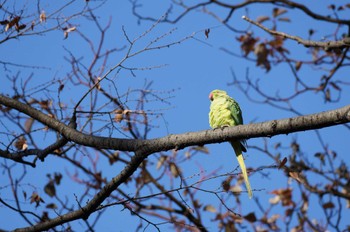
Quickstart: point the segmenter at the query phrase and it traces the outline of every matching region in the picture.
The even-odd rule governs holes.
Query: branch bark
[[[145,140],[134,139],[112,138],[85,134],[72,128],[61,122],[23,103],[0,94],[0,103],[6,106],[17,110],[35,119],[54,130],[58,132],[68,140],[81,145],[102,149],[108,149],[124,151],[137,152],[148,155],[156,152],[167,151],[173,149],[181,149],[195,145],[200,145],[224,142],[237,139],[245,139],[261,137],[270,137],[281,134],[287,134],[301,131],[312,130],[343,124],[350,122],[350,104],[341,108],[324,112],[309,115],[277,120],[268,121],[264,122],[212,130],[207,130],[196,132],[190,132],[182,134],[174,134],[160,138]]]

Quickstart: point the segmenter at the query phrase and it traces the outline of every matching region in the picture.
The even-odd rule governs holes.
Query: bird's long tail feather
[[[249,198],[251,199],[253,194],[252,193],[251,187],[250,184],[248,177],[244,160],[242,153],[241,145],[240,143],[235,141],[236,142],[231,142],[232,147],[233,147],[236,154],[237,159],[239,164],[242,171],[243,176],[248,193]]]

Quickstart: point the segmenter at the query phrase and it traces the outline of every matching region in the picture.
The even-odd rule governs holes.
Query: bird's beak
[[[209,97],[210,101],[213,101],[213,94],[211,93],[210,92]]]

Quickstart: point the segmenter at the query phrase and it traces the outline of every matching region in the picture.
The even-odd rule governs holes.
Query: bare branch
[[[327,50],[331,49],[336,48],[350,47],[350,37],[347,37],[339,41],[332,41],[322,42],[309,40],[305,40],[298,36],[290,35],[286,33],[273,30],[269,29],[261,24],[257,22],[254,21],[246,16],[242,16],[242,18],[252,24],[253,24],[262,29],[268,33],[275,36],[280,36],[284,38],[288,38],[297,42],[304,45],[306,47],[321,47]]]

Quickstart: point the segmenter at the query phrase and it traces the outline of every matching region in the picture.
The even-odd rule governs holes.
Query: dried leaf
[[[279,217],[280,219],[280,215],[278,214],[274,214],[266,221],[270,224],[274,224],[277,220]]]
[[[115,115],[114,120],[118,123],[122,121],[123,119],[123,110],[119,109],[114,111]]]
[[[30,133],[31,131],[32,126],[34,122],[34,119],[32,118],[28,118],[25,122],[24,129],[26,133]]]
[[[51,209],[57,209],[58,208],[56,204],[52,203],[49,204],[48,205],[47,203],[46,208]]]
[[[167,156],[162,155],[158,160],[156,168],[157,170],[161,167],[162,167],[164,163],[167,159]]]
[[[27,27],[26,26],[25,24],[21,24],[21,25],[16,24],[15,27],[18,32],[21,30],[22,30]]]
[[[20,136],[16,141],[14,145],[16,149],[21,150],[26,150],[28,146],[27,143],[27,142],[24,136]]]
[[[47,211],[44,211],[42,214],[41,219],[40,217],[40,222],[45,222],[50,220],[49,216]]]
[[[294,206],[295,204],[292,200],[292,188],[288,188],[284,189],[280,189],[272,191],[272,194],[278,195],[275,198],[271,199],[270,198],[270,203],[273,204],[275,204],[281,201],[283,206]],[[277,197],[279,198],[276,198]]]
[[[4,21],[0,21],[0,25],[5,25],[9,23],[9,21],[7,20],[2,20]]]
[[[300,151],[300,147],[298,143],[294,141],[293,141],[290,146],[291,146],[292,149],[294,154],[299,152]]]
[[[63,89],[65,85],[64,84],[60,84],[60,85],[58,89],[59,94]]]
[[[257,219],[254,212],[252,212],[244,216],[245,219],[252,223],[256,222],[257,220]]]
[[[170,163],[170,170],[173,176],[176,178],[180,175],[180,171],[178,167],[177,167],[175,163]]]
[[[64,28],[64,39],[67,39],[68,38],[68,34],[71,32],[75,31],[76,29],[76,27],[72,27],[68,28]]]
[[[329,5],[327,8],[332,10],[336,10],[334,9],[336,8],[334,4]]]
[[[15,17],[10,21],[8,22],[5,28],[5,32],[9,30],[11,28],[16,25],[18,28],[18,25],[20,18],[21,17],[17,16]]]
[[[193,150],[201,152],[205,154],[209,154],[209,151],[207,147],[203,146],[197,146],[192,148]]]
[[[288,159],[286,157],[281,161],[280,162],[278,169],[280,169],[284,167],[287,162]]]
[[[240,46],[242,51],[244,52],[244,56],[248,56],[248,54],[254,50],[255,45],[258,40],[256,38],[252,37],[250,33],[245,34],[247,35],[242,35],[238,38],[237,39],[240,43],[241,41],[241,46]]]
[[[285,9],[277,8],[273,8],[273,17],[275,17],[276,19],[276,17],[281,15],[287,12],[287,10]]]
[[[56,195],[56,191],[55,187],[54,182],[55,181],[51,180],[45,185],[44,190],[44,192],[51,197],[54,197]]]
[[[30,203],[36,203],[36,207],[37,207],[41,204],[39,203],[45,203],[43,199],[39,196],[37,192],[33,192],[30,198]]]
[[[262,23],[270,19],[270,17],[268,16],[259,16],[256,20],[257,22],[261,24]]]
[[[216,208],[212,205],[206,205],[203,210],[206,211],[213,213],[216,213],[217,212]]]
[[[274,145],[274,149],[277,149],[281,147],[281,143],[279,142]]]
[[[119,156],[119,151],[115,151],[113,154],[108,157],[109,159],[109,161],[110,165],[111,165],[118,160]]]
[[[270,70],[271,66],[270,67],[270,62],[268,61],[268,57],[269,51],[266,47],[266,44],[264,43],[260,43],[255,47],[254,52],[257,58],[257,62],[256,65],[258,66],[262,66],[268,71]]]
[[[229,191],[231,186],[230,185],[230,180],[226,180],[222,182],[222,186],[225,192],[226,190],[226,192]]]
[[[269,199],[269,203],[273,205],[274,205],[280,202],[281,198],[277,195],[274,197]]]
[[[61,180],[62,178],[63,177],[61,173],[54,173],[54,181],[56,185],[60,185]]]
[[[71,27],[65,30],[69,33],[72,32],[76,30],[76,27]]]
[[[40,19],[40,23],[46,22],[46,15],[44,11],[42,11],[39,17]]]
[[[210,31],[210,29],[206,29],[205,31],[205,35],[207,39],[208,39]]]
[[[304,183],[304,180],[301,174],[302,173],[296,172],[289,172],[290,177],[296,180],[301,183]]]
[[[277,21],[287,22],[291,22],[290,18],[286,17],[282,17],[277,19],[279,20]]]
[[[303,62],[299,61],[295,63],[295,67],[296,71],[299,71],[300,67],[301,69],[302,63]]]
[[[330,102],[331,100],[331,92],[329,88],[327,88],[325,94],[325,102]]]
[[[309,29],[308,33],[309,31],[309,36],[312,36],[313,35],[315,31],[313,29]]]
[[[333,203],[331,202],[326,202],[328,203],[325,203],[321,206],[325,209],[331,209],[335,207]]]

